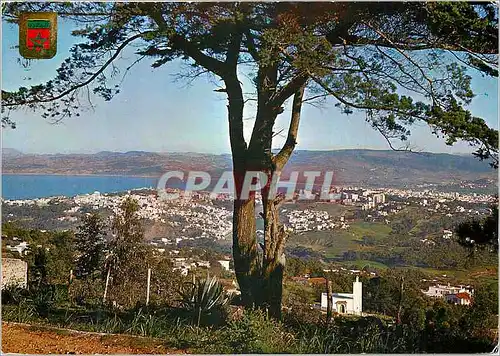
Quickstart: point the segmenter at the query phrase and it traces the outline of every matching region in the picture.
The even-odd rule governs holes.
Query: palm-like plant
[[[182,307],[186,310],[194,313],[197,317],[197,324],[199,327],[202,314],[209,314],[216,310],[220,310],[222,308],[228,303],[229,299],[225,293],[221,284],[216,277],[207,277],[207,278],[191,282],[187,282],[183,284],[183,288],[179,292],[181,298],[179,301]]]

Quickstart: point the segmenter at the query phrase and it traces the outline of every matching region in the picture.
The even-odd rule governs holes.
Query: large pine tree
[[[82,26],[74,34],[83,38],[83,42],[74,46],[68,59],[63,62],[56,77],[48,82],[2,94],[4,113],[26,107],[41,111],[43,117],[58,121],[79,112],[78,98],[93,93],[110,101],[119,91],[119,81],[112,73],[115,61],[127,47],[135,46],[137,55],[126,70],[131,72],[136,61],[149,60],[153,68],[159,68],[178,58],[188,62],[193,70],[185,75],[193,79],[207,72],[220,81],[228,101],[228,122],[236,190],[233,219],[233,253],[236,274],[245,305],[268,306],[272,315],[280,317],[286,233],[278,218],[279,199],[265,196],[263,202],[264,231],[263,258],[259,259],[255,217],[255,196],[241,198],[243,179],[247,171],[262,171],[269,175],[280,173],[295,148],[303,102],[332,96],[342,112],[362,111],[369,122],[395,149],[398,141],[407,142],[411,126],[418,122],[427,124],[437,136],[444,138],[449,145],[461,140],[477,147],[476,155],[497,165],[498,132],[490,128],[483,119],[473,116],[466,108],[474,97],[468,70],[476,70],[485,75],[497,76],[498,34],[498,11],[495,3],[439,2],[356,2],[294,3],[276,2],[254,3],[126,3],[5,3],[4,10],[5,19],[15,22],[21,11],[54,11]],[[249,98],[244,94],[238,77],[239,69],[253,76],[257,106],[251,139],[247,143],[243,134],[243,111]],[[286,142],[277,154],[271,151],[276,120],[290,100],[292,111]],[[4,126],[13,123],[7,114],[3,119]]]

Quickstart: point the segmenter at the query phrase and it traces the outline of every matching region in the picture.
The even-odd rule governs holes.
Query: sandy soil
[[[47,327],[13,323],[2,323],[2,353],[47,354],[185,354],[185,351],[167,348],[161,340],[127,335],[107,334],[93,333]]]

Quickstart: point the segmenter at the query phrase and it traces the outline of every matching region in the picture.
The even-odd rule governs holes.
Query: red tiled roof
[[[470,300],[471,298],[469,294],[465,292],[460,292],[462,293],[457,293],[456,296],[458,299],[465,299]]]
[[[326,283],[326,279],[322,277],[318,277],[316,278],[309,278],[308,281],[309,283],[314,284],[324,284]]]

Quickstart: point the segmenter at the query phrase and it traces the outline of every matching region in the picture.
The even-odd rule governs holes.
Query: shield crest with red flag
[[[20,17],[20,36],[19,41],[20,53],[23,57],[31,59],[46,59],[51,58],[56,54],[57,42],[57,13],[23,13]]]
[[[28,20],[27,25],[27,45],[28,49],[37,51],[39,52],[43,49],[50,49],[50,37],[51,25],[49,20]]]

